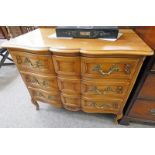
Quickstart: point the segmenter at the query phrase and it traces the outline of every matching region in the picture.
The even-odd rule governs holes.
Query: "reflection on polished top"
[[[2,47],[11,48],[18,48],[34,50],[45,50],[50,49],[53,51],[68,53],[70,52],[70,51],[66,49],[71,49],[72,53],[76,53],[95,54],[121,54],[126,55],[124,54],[131,55],[153,55],[153,50],[146,45],[137,35],[135,32],[129,29],[121,29],[120,32],[124,34],[117,40],[115,41],[108,41],[96,39],[72,39],[52,38],[47,37],[56,31],[52,28],[40,28],[33,31],[15,38],[5,42],[1,45]],[[59,51],[56,50],[59,49]]]

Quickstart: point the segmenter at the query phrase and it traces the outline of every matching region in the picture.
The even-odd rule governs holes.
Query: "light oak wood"
[[[81,82],[80,78],[69,78],[71,77],[66,78],[58,76],[58,82],[59,88],[61,91],[63,93],[71,95],[78,95],[76,94],[80,95],[81,91]]]
[[[65,108],[72,111],[79,111],[80,110],[81,102],[80,95],[70,95],[62,93],[61,92],[61,97],[64,108]]]
[[[49,35],[55,32],[55,30],[51,28],[41,28],[5,43],[1,46],[8,48],[27,87],[30,93],[32,100],[32,102],[38,110],[39,106],[37,101],[42,101],[56,106],[57,107],[63,107],[69,110],[76,111],[83,110],[84,112],[97,113],[112,113],[117,115],[116,120],[119,120],[123,114],[123,109],[129,96],[142,65],[146,55],[152,55],[153,53],[151,49],[131,30],[119,30],[124,33],[121,38],[114,42],[95,39],[52,39],[48,38]]]
[[[40,51],[47,50],[50,48],[51,51],[60,52],[65,51],[62,53],[70,53],[70,49],[77,53],[77,50],[79,50],[79,53],[94,54],[99,54],[103,55],[103,54],[107,55],[111,54],[128,55],[151,55],[153,54],[153,50],[148,47],[137,35],[135,32],[129,29],[121,30],[119,31],[124,34],[116,41],[115,42],[96,39],[67,39],[53,38],[49,38],[49,34],[50,35],[56,32],[54,28],[40,28],[28,33],[6,42],[1,45],[2,47],[11,48],[19,48],[23,49]],[[56,49],[61,49],[56,51],[55,51]],[[69,49],[68,51],[66,50]]]
[[[53,55],[53,59],[55,70],[58,75],[63,75],[76,76],[80,76],[81,72],[80,57],[71,57],[61,56],[57,56]]]

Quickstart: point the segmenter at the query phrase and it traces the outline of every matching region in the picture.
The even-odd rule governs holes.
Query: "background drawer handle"
[[[101,65],[99,64],[97,64],[97,66],[96,64],[92,70],[97,72],[103,76],[105,76],[109,75],[114,72],[118,72],[119,71],[119,67],[116,65],[111,66],[108,71],[109,72],[104,72],[102,69]]]
[[[151,109],[150,111],[152,115],[155,115],[155,109]]]

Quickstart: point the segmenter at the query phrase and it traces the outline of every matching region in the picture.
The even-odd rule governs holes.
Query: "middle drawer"
[[[100,79],[102,80],[93,79],[95,80],[90,80],[86,79],[88,80],[83,79],[82,82],[81,92],[83,96],[88,97],[112,97],[123,98],[128,90],[129,84],[130,83],[126,80],[112,80],[106,79],[104,80]]]
[[[54,76],[50,76],[38,75],[31,73],[32,74],[25,73],[21,73],[22,76],[27,86],[30,87],[37,88],[48,91],[58,91],[58,89],[57,78]]]
[[[58,75],[58,82],[59,90],[63,93],[70,95],[80,95],[81,91],[80,78],[73,78],[67,77],[63,78],[65,77],[59,77]]]

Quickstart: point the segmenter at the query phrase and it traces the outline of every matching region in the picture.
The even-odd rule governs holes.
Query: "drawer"
[[[49,103],[57,107],[62,107],[62,106],[59,93],[57,92],[48,92],[37,89],[29,88],[29,90],[33,98],[40,101],[47,103]]]
[[[80,79],[74,79],[66,78],[58,77],[58,83],[59,89],[60,89],[62,93],[64,93],[72,95],[76,95],[76,94],[80,95],[80,90],[81,86],[80,83]]]
[[[82,82],[82,86],[81,91],[83,95],[83,96],[88,97],[112,97],[123,98],[126,94],[127,90],[128,92],[129,82],[124,80],[125,81],[121,80],[110,80],[106,79],[104,80],[100,80],[96,79],[98,80],[83,80]]]
[[[23,78],[26,83],[27,86],[30,87],[42,89],[46,91],[57,91],[59,90],[57,80],[58,79],[54,76],[44,76],[33,74],[21,73],[23,74],[21,74]]]
[[[134,103],[134,104],[131,109],[128,115],[129,115],[129,117],[139,118],[142,119],[151,120],[155,121],[155,101],[143,100],[136,100]]]
[[[139,98],[154,99],[155,101],[155,74],[149,74],[146,79],[142,87],[138,96],[138,98]]]
[[[134,73],[136,70],[137,65],[139,61],[139,59],[137,58],[105,58],[90,58],[82,57],[81,60],[82,72],[82,76],[86,77],[95,78],[121,78],[130,79],[132,78]]]
[[[119,99],[101,98],[83,98],[82,100],[81,107],[84,112],[95,113],[104,113],[102,112],[111,113],[117,113],[119,112],[122,105],[123,100]]]
[[[53,56],[53,60],[56,73],[62,75],[67,75],[80,76],[81,65],[80,64],[80,57],[73,57],[59,56],[53,55],[52,58]]]
[[[64,108],[65,108],[72,111],[76,111],[80,110],[80,103],[81,105],[80,101],[81,103],[80,96],[76,95],[71,95],[63,94],[62,92],[61,97],[61,98]]]
[[[51,74],[55,75],[57,73],[55,73],[52,59],[51,55],[42,55],[29,53],[23,52],[11,52],[11,55],[14,61],[21,72],[23,71],[26,72],[32,72],[37,73],[41,74],[39,73]]]

